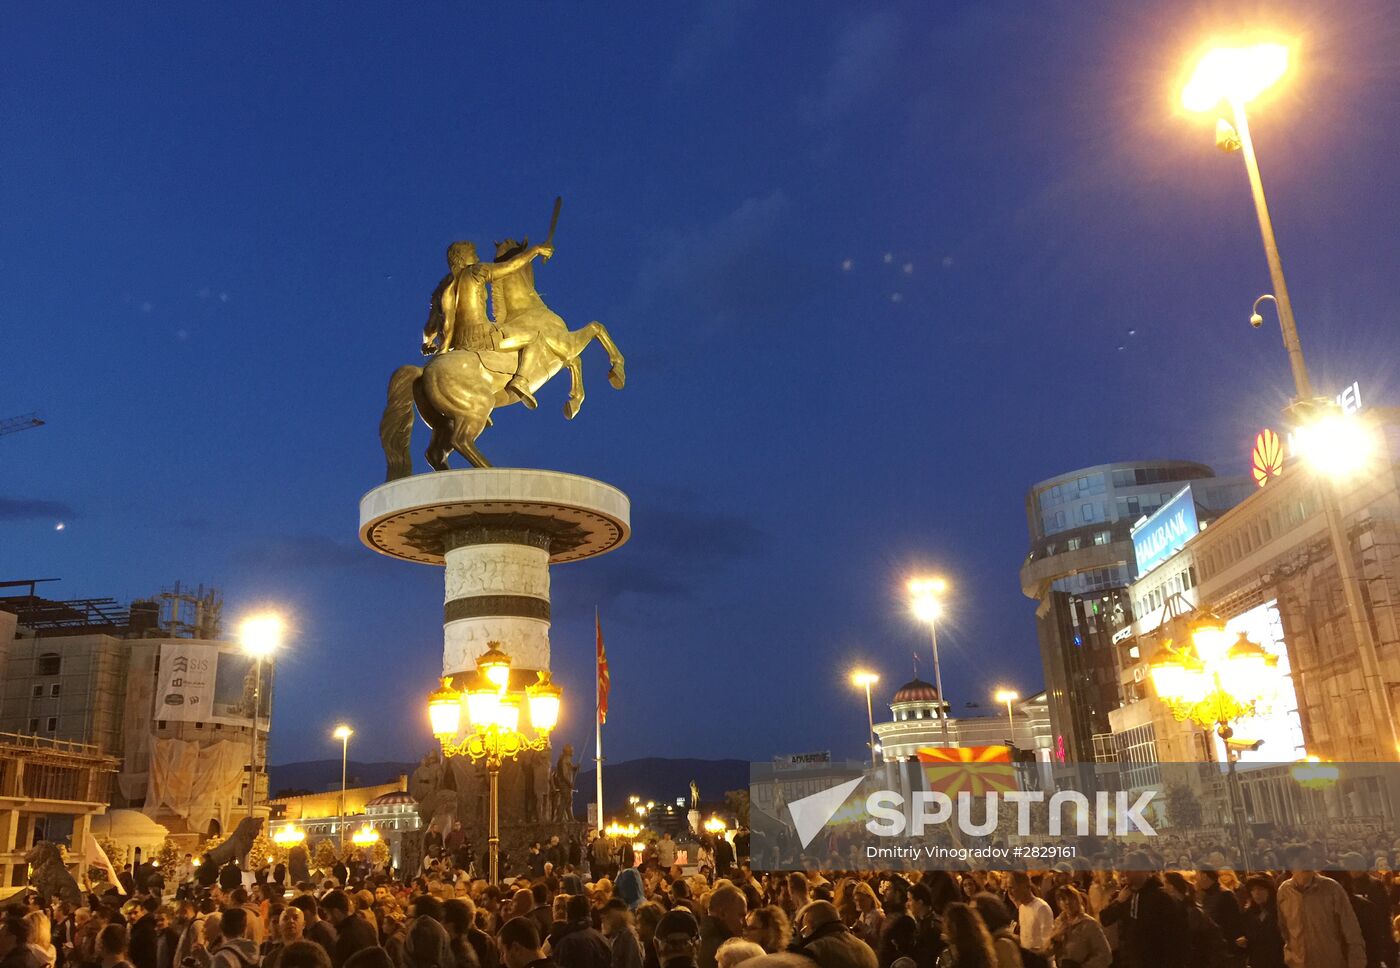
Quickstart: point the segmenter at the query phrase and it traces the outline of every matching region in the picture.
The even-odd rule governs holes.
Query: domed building
[[[1020,750],[1050,749],[1051,731],[1045,693],[1012,704],[1015,715],[1009,725],[1006,714],[952,716],[949,703],[941,698],[935,686],[916,677],[903,685],[895,692],[890,703],[891,720],[873,725],[884,762],[915,761],[919,747],[958,747],[996,745],[1011,745]]]

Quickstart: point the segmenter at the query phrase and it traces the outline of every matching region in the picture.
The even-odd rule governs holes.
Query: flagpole
[[[601,704],[601,658],[595,645],[595,769],[596,791],[596,826],[601,835],[604,826],[603,805],[603,779],[602,775],[603,763],[601,732],[602,721]],[[595,633],[600,639],[600,618],[595,607]]]

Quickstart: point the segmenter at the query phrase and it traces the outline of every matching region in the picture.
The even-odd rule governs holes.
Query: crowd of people
[[[573,852],[541,844],[542,864],[527,859],[508,880],[491,884],[435,843],[420,871],[407,876],[362,862],[333,863],[302,882],[280,883],[266,870],[233,883],[228,867],[206,888],[183,867],[168,878],[122,874],[132,890],[86,894],[77,904],[29,893],[10,901],[0,918],[0,968],[737,968],[1271,968],[1396,968],[1400,879],[1387,872],[1321,872],[1309,847],[1295,848],[1280,871],[1243,874],[1228,869],[1085,871],[1063,865],[1046,871],[752,872],[745,858],[709,842],[678,845],[668,836],[626,855],[591,841]]]

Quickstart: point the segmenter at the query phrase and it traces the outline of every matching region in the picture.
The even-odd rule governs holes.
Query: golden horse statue
[[[620,390],[625,384],[624,358],[605,327],[595,320],[571,332],[563,319],[548,308],[535,288],[531,260],[537,255],[552,256],[552,243],[530,249],[528,242],[498,241],[495,264],[479,265],[470,243],[456,243],[448,250],[452,272],[435,293],[434,313],[425,332],[424,351],[435,353],[425,366],[402,366],[392,374],[379,433],[387,462],[387,481],[412,475],[411,441],[414,408],[432,431],[425,457],[432,469],[444,470],[454,449],[476,467],[492,466],[476,446],[477,437],[491,424],[491,411],[520,401],[533,408],[535,392],[565,367],[570,371],[571,389],[563,410],[567,419],[576,416],[584,398],[581,353],[595,339],[605,348],[610,360],[609,382]],[[485,319],[485,287],[488,283],[496,318],[493,328]]]

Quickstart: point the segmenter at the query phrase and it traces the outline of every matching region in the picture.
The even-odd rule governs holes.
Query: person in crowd
[[[497,938],[504,968],[556,968],[556,963],[542,951],[542,940],[536,923],[530,917],[516,916],[506,921],[499,930]]]
[[[325,948],[314,942],[303,940],[288,945],[282,952],[279,968],[332,968],[330,957]]]
[[[321,917],[320,905],[315,895],[308,891],[304,891],[290,901],[290,905],[303,912],[305,923],[302,936],[307,941],[320,945],[328,956],[333,951],[337,938],[336,932],[333,924]]]
[[[249,936],[251,916],[244,907],[231,907],[224,911],[220,923],[220,930],[223,939],[217,948],[210,950],[211,968],[257,968],[260,962],[258,946]]]
[[[413,919],[408,928],[403,950],[404,968],[445,968],[455,965],[450,936],[439,921],[429,916],[420,916]],[[362,951],[379,947],[373,944]]]
[[[658,921],[653,939],[659,965],[663,968],[697,968],[697,958],[700,938],[699,925],[693,914],[688,910],[682,908],[667,912]]]
[[[636,919],[638,936],[643,948],[643,968],[660,968],[659,957],[654,943],[655,931],[665,910],[657,901],[647,901],[637,906],[634,912]]]
[[[113,923],[104,927],[98,937],[98,949],[100,957],[99,968],[132,968],[128,955],[129,933],[125,925]]]
[[[743,962],[756,958],[764,957],[765,953],[762,947],[743,938],[735,937],[724,941],[717,951],[716,958],[718,968],[734,968]]]
[[[1125,885],[1101,913],[1100,919],[1103,926],[1117,925],[1119,938],[1117,954],[1121,968],[1194,968],[1183,963],[1186,920],[1184,909],[1163,890],[1162,881],[1151,873],[1151,860],[1147,854],[1137,850],[1126,857]]]
[[[810,958],[821,968],[878,968],[878,961],[872,948],[851,932],[841,920],[835,905],[828,900],[810,901],[799,910],[795,918],[796,939],[791,949]]]
[[[857,937],[872,948],[878,948],[880,936],[883,927],[884,913],[874,890],[868,882],[861,881],[856,884],[851,896],[856,910],[855,923],[850,926]]]
[[[610,968],[643,968],[643,953],[642,944],[635,928],[633,913],[621,898],[611,898],[604,903],[601,913],[601,930],[611,949]]]
[[[6,914],[0,921],[0,968],[43,968],[42,961],[30,945],[32,929],[28,921],[14,914]]]
[[[1280,930],[1284,943],[1285,962],[1292,968],[1366,968],[1366,953],[1358,922],[1346,891],[1336,881],[1316,873],[1316,855],[1310,845],[1296,845],[1287,853],[1290,876],[1279,885],[1276,895]]]
[[[700,944],[697,956],[698,968],[716,968],[716,952],[723,943],[733,938],[743,937],[747,905],[743,892],[731,883],[722,883],[710,894],[707,914],[700,918]]]
[[[333,889],[322,900],[320,906],[327,919],[331,921],[336,933],[335,941],[329,952],[333,968],[343,968],[345,961],[356,952],[364,948],[377,946],[377,937],[374,929],[354,912],[349,896],[339,889]]]
[[[1220,960],[1221,968],[1244,968],[1246,955],[1244,950],[1233,942],[1244,934],[1239,902],[1233,891],[1226,890],[1221,882],[1221,873],[1214,865],[1203,865],[1196,871],[1195,884],[1197,899],[1203,912],[1216,927],[1222,939]]]
[[[1185,942],[1187,963],[1193,965],[1205,965],[1217,968],[1223,957],[1224,941],[1221,932],[1204,912],[1191,882],[1179,870],[1169,870],[1163,874],[1163,890],[1179,905],[1185,916],[1186,928]]]
[[[470,898],[452,898],[443,903],[443,925],[447,930],[451,939],[453,954],[459,968],[498,968],[498,953],[490,937],[475,926],[476,908]]]
[[[1009,896],[1016,907],[1019,945],[1023,948],[1043,957],[1049,957],[1056,916],[1047,901],[1035,893],[1028,875],[1020,871],[1012,873]]]
[[[156,915],[160,908],[160,901],[155,897],[148,897],[139,903],[140,915],[130,930],[128,958],[136,968],[158,968],[158,933]]]
[[[917,926],[917,938],[914,956],[916,968],[935,968],[939,956],[944,946],[941,918],[937,911],[934,887],[922,879],[910,888],[910,912]]]
[[[1248,968],[1285,968],[1283,940],[1279,924],[1274,882],[1269,876],[1252,874],[1245,882],[1248,898],[1241,914],[1241,933],[1235,939],[1236,947],[1244,952]]]
[[[1023,950],[1015,935],[1015,918],[1009,905],[1001,896],[987,891],[979,891],[971,895],[969,902],[975,914],[979,917],[992,944],[995,963],[999,968],[1026,968],[1022,954]],[[948,934],[945,926],[945,939]]]
[[[40,910],[33,910],[24,915],[24,919],[30,924],[31,934],[29,945],[46,968],[54,968],[57,962],[58,952],[53,944],[51,922],[48,916]]]
[[[943,938],[945,943],[945,952],[939,963],[940,968],[1007,968],[1006,963],[999,960],[994,944],[985,924],[975,908],[963,902],[951,902],[946,906],[942,919]]]
[[[568,896],[566,904],[566,924],[551,944],[550,953],[552,959],[562,968],[611,968],[611,951],[605,938],[593,925],[588,897],[582,895]]]
[[[790,919],[780,906],[772,903],[750,911],[745,920],[745,938],[759,944],[767,954],[772,954],[787,950],[791,940],[792,932]]]
[[[262,968],[280,968],[279,963],[286,947],[304,940],[305,924],[305,913],[298,907],[289,905],[281,911],[268,943],[264,946]]]
[[[1082,968],[1112,968],[1113,954],[1103,928],[1088,912],[1085,896],[1073,885],[1065,884],[1056,890],[1060,912],[1054,923],[1050,947],[1058,965],[1072,964]]]
[[[1391,932],[1390,919],[1387,913],[1389,907],[1378,907],[1367,895],[1367,877],[1361,873],[1349,871],[1336,872],[1335,878],[1349,894],[1349,899],[1360,928],[1366,953],[1367,968],[1388,968],[1396,964],[1396,941]]]

